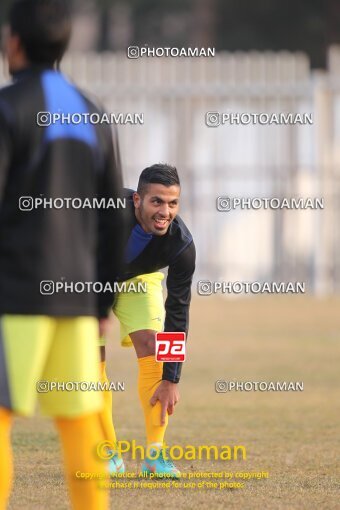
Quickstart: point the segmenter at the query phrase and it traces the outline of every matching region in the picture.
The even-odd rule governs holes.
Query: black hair
[[[152,183],[157,184],[161,184],[168,187],[175,185],[180,186],[180,182],[178,174],[177,169],[173,166],[166,164],[159,163],[149,167],[145,168],[142,172],[139,179],[137,191],[140,195],[144,192],[147,185]]]
[[[9,12],[9,22],[11,33],[19,37],[26,54],[27,58],[31,64],[46,65],[52,66],[56,63],[60,62],[67,48],[71,34],[71,24],[72,26],[70,0],[15,0],[12,5]]]

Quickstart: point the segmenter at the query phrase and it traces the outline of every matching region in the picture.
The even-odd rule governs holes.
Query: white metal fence
[[[306,281],[308,291],[324,294],[340,292],[340,235],[338,225],[340,218],[340,188],[339,183],[340,143],[340,48],[334,47],[329,50],[329,67],[327,72],[311,72],[308,59],[304,54],[278,53],[221,53],[212,58],[144,58],[132,60],[121,54],[75,54],[66,56],[62,68],[77,84],[101,100],[109,113],[144,113],[144,125],[119,125],[119,134],[126,186],[135,187],[140,170],[156,162],[168,162],[177,166],[182,181],[183,193],[181,214],[194,234],[198,253],[197,279],[223,279],[233,281]],[[245,197],[323,197],[325,210],[267,210],[220,212],[215,209],[217,196]],[[304,113],[313,115],[314,125],[225,125],[214,128],[205,126],[205,114],[209,111],[243,113]]]

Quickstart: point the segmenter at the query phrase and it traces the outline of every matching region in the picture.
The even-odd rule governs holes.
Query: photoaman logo
[[[184,362],[186,355],[186,334],[183,332],[157,332],[156,335],[156,361],[161,362]]]

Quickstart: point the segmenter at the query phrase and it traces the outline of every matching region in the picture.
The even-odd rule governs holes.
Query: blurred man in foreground
[[[39,208],[35,206],[39,197],[48,200],[71,198],[88,199],[111,199],[121,195],[121,176],[117,149],[113,147],[111,131],[108,126],[57,122],[41,127],[38,112],[77,114],[83,115],[100,111],[80,91],[55,70],[67,47],[71,31],[71,15],[68,0],[18,0],[11,6],[6,51],[13,83],[0,91],[0,445],[0,510],[5,509],[10,491],[12,474],[10,431],[13,414],[30,415],[34,412],[39,381],[99,381],[98,320],[106,321],[113,294],[88,292],[53,292],[54,282],[111,282],[119,269],[121,231],[123,224],[120,210],[106,209]],[[96,455],[96,446],[105,436],[102,417],[103,405],[101,392],[53,391],[40,394],[39,401],[43,412],[55,419],[64,451],[65,467],[74,509],[107,509],[107,492],[98,489],[97,481],[78,480],[75,471],[104,473],[107,467]]]

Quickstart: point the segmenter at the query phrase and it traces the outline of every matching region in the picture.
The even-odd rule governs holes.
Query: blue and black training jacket
[[[106,293],[81,292],[56,293],[46,296],[41,293],[40,281],[61,282],[113,282],[122,261],[124,217],[121,209],[104,208],[64,209],[38,208],[28,211],[20,210],[20,197],[29,197],[26,203],[37,198],[52,199],[60,198],[101,199],[115,199],[122,194],[122,182],[117,141],[113,139],[109,125],[84,123],[78,124],[56,123],[42,127],[37,124],[37,112],[73,114],[104,113],[60,73],[52,69],[35,67],[16,73],[12,84],[0,90],[0,314],[25,314],[57,316],[92,316],[105,317],[112,303],[112,294]]]

